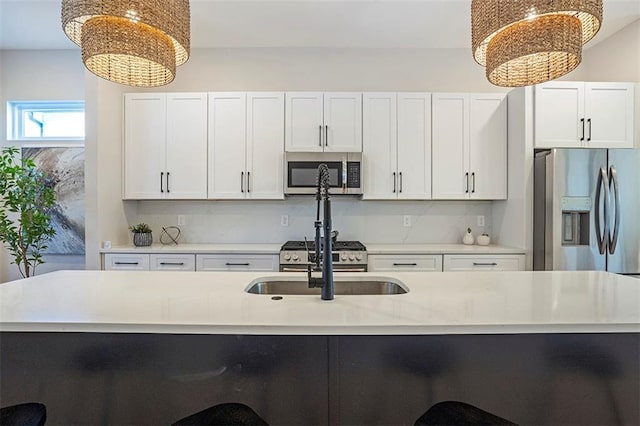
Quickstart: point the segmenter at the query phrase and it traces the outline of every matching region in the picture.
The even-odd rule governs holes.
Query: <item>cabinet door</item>
[[[444,265],[443,269],[445,272],[450,271],[523,271],[525,263],[525,255],[444,255]]]
[[[590,148],[633,148],[634,144],[634,83],[585,83],[585,116],[587,121],[586,128],[586,146]]]
[[[168,93],[167,98],[167,142],[166,183],[165,192],[166,198],[179,199],[207,199],[207,93]]]
[[[501,94],[481,94],[479,95],[470,95],[470,166],[469,170],[471,174],[470,183],[470,199],[506,199],[507,195],[507,105],[506,96]]]
[[[336,93],[324,93],[324,152],[362,152],[362,93],[336,92]]]
[[[131,93],[124,96],[124,145],[123,166],[124,178],[123,199],[158,199],[164,197],[164,187],[166,152],[166,95],[161,93]]]
[[[400,93],[398,97],[398,146],[397,150],[398,164],[398,199],[431,199],[431,95],[424,93]]]
[[[246,151],[246,93],[230,92],[232,93],[210,93],[208,115],[208,199],[245,199],[246,183],[246,169],[245,165]]]
[[[396,199],[398,186],[397,165],[397,120],[396,93],[364,93],[363,98],[363,178],[364,182],[363,199]]]
[[[442,272],[442,255],[369,255],[369,271],[374,272],[405,271],[438,272]]]
[[[534,136],[536,148],[571,147],[582,147],[585,138],[584,105],[584,82],[550,82],[535,86],[534,113]]]
[[[150,270],[180,271],[195,271],[195,254],[150,254]]]
[[[468,155],[469,145],[469,109],[468,94],[451,94],[437,93],[432,95],[432,184],[433,190],[432,195],[433,199],[467,199],[469,195],[469,159]]]
[[[150,267],[150,261],[149,254],[129,253],[131,254],[119,253],[108,253],[104,255],[104,270],[136,270],[147,271]]]
[[[196,255],[196,271],[278,271],[279,267],[279,255],[257,255],[208,254]]]
[[[293,92],[285,94],[285,150],[288,152],[322,152],[324,146],[323,105],[323,94],[320,92]]]
[[[263,93],[247,93],[247,182],[246,186],[247,198],[256,199],[284,199],[283,183],[284,169],[284,93]]]

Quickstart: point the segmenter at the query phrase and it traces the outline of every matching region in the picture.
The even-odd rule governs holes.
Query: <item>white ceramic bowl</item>
[[[490,237],[486,235],[479,235],[476,239],[478,245],[485,246],[489,245],[490,243]]]

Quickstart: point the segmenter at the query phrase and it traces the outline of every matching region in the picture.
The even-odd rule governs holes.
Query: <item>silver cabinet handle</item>
[[[160,192],[163,193],[164,193],[163,184],[164,176],[164,172],[161,172],[160,175]]]
[[[473,262],[473,266],[497,266],[497,263],[494,262],[488,263]]]
[[[169,193],[170,193],[170,183],[169,185],[170,172],[167,172],[166,175],[166,188],[167,188],[166,192]]]
[[[595,212],[595,228],[598,247],[600,254],[605,254],[607,243],[604,236],[609,234],[608,211],[609,189],[608,178],[607,173],[604,168],[600,168],[597,180],[595,202],[594,206]],[[604,214],[604,232],[602,232],[600,222],[600,207],[602,203]],[[603,189],[604,191],[604,200],[601,204],[601,198]]]
[[[581,136],[580,141],[584,141],[585,137],[585,119],[583,118],[580,119],[581,122],[582,132]]]
[[[319,125],[319,146],[322,147],[322,125]]]
[[[417,266],[417,263],[393,263],[393,266]]]
[[[184,262],[160,262],[160,265],[173,266],[184,266]]]
[[[471,174],[472,178],[472,193],[475,193],[476,181],[475,176],[475,172],[474,172]]]
[[[400,172],[399,175],[399,193],[402,193],[403,189],[403,179],[402,172]]]
[[[242,171],[241,174],[241,192],[244,193],[244,171]]]
[[[116,265],[137,265],[140,263],[138,262],[123,262],[117,261],[113,263]]]
[[[465,173],[465,178],[466,184],[465,193],[469,193],[469,172]]]
[[[620,198],[617,171],[615,167],[611,165],[610,170],[610,180],[609,184],[613,183],[614,198],[615,206],[615,220],[614,225],[613,236],[609,235],[609,253],[614,255],[616,247],[619,233],[620,221]]]
[[[247,193],[250,193],[250,172],[247,172]]]
[[[588,130],[588,136],[587,141],[591,141],[592,137],[592,129],[591,118],[589,118],[588,120],[587,118]]]
[[[325,125],[325,146],[328,146],[328,125]]]
[[[396,193],[397,183],[397,177],[396,172],[393,172],[393,182],[394,180],[393,187],[393,193]]]
[[[227,262],[226,261],[225,266],[248,266],[251,264],[249,263],[235,263]]]

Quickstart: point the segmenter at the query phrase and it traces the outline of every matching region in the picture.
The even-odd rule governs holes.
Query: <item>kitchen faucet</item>
[[[331,217],[331,204],[329,191],[330,185],[330,176],[327,164],[320,164],[318,168],[316,197],[317,205],[317,210],[316,219],[314,223],[315,231],[315,266],[312,268],[314,264],[310,262],[307,267],[308,283],[309,288],[321,287],[321,296],[322,300],[334,300],[334,283],[332,258]],[[315,271],[322,270],[321,278],[312,277],[312,270]],[[320,220],[320,208],[323,200],[323,221]],[[323,238],[320,237],[321,231],[321,226],[323,229]]]

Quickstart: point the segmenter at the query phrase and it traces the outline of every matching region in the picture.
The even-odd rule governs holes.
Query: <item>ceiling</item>
[[[332,48],[470,48],[470,0],[290,0],[284,1],[262,0],[191,0],[192,48],[301,47]],[[62,33],[60,21],[60,0],[0,0],[0,49],[71,49],[78,48]],[[585,48],[596,44],[640,17],[640,0],[604,0],[604,24],[597,36]]]

